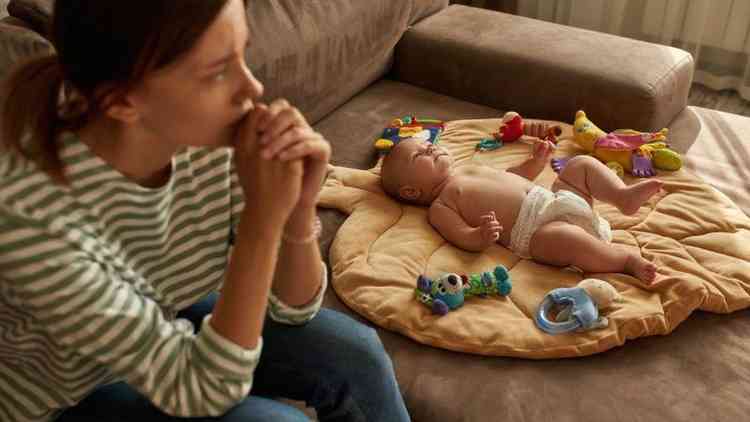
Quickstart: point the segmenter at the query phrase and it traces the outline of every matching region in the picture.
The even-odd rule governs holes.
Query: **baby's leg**
[[[560,190],[569,190],[581,195],[592,206],[592,199],[597,199],[615,206],[624,214],[629,215],[636,213],[640,206],[660,190],[662,182],[655,179],[649,179],[627,186],[616,174],[595,158],[590,156],[577,156],[570,160],[559,175],[552,187],[553,192]]]
[[[636,252],[603,241],[591,235],[580,227],[564,222],[557,221],[545,224],[536,231],[532,237],[530,244],[530,254],[535,261],[558,266],[574,266],[586,272],[623,272],[631,275],[649,284],[656,278],[656,266],[642,257]]]

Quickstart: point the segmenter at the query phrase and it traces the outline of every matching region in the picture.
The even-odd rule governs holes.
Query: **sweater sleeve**
[[[205,320],[200,334],[193,334],[192,325],[181,319],[173,320],[163,312],[156,302],[140,292],[137,286],[145,284],[133,273],[118,267],[116,262],[95,261],[92,257],[97,246],[93,240],[76,238],[80,233],[46,227],[36,222],[3,213],[0,206],[0,273],[4,297],[17,307],[33,315],[39,325],[55,342],[61,353],[69,353],[77,359],[92,362],[117,379],[125,381],[146,396],[165,413],[180,417],[215,416],[223,414],[248,394],[262,347],[262,339],[255,349],[244,349],[217,334]]]
[[[327,286],[327,270],[324,262],[322,265],[321,286],[315,297],[307,304],[299,307],[290,306],[284,302],[272,293],[269,294],[269,304],[268,313],[271,318],[278,322],[294,325],[300,325],[305,323],[312,319],[318,312],[321,306]]]

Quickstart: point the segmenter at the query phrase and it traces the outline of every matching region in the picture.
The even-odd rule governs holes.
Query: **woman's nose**
[[[252,100],[256,100],[262,97],[264,91],[264,87],[262,83],[257,79],[255,77],[247,65],[243,63],[242,68],[244,78],[243,79],[243,84],[242,93],[246,98],[250,98]]]

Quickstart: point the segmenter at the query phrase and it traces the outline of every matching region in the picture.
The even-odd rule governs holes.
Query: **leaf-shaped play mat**
[[[368,171],[333,166],[321,195],[319,206],[338,209],[350,215],[338,232],[330,250],[333,288],[346,305],[380,326],[403,334],[421,343],[452,350],[487,355],[545,358],[584,356],[604,351],[638,337],[669,333],[695,310],[726,313],[750,306],[750,219],[727,198],[686,171],[662,172],[657,176],[664,181],[664,192],[654,197],[633,216],[624,216],[611,206],[599,202],[595,209],[611,223],[615,243],[639,249],[641,254],[659,267],[659,280],[648,287],[633,277],[622,274],[584,274],[520,259],[498,244],[480,254],[466,252],[447,243],[427,222],[427,209],[401,204],[386,196],[380,186],[379,167]],[[545,294],[554,288],[574,286],[580,279],[593,276],[606,280],[617,288],[625,300],[604,311],[609,327],[590,331],[553,335],[539,331],[532,318]],[[414,299],[417,275],[424,274],[433,277],[446,272],[474,273],[488,270],[501,263],[510,269],[514,289],[508,297],[467,298],[464,306],[443,316],[433,315],[428,308]],[[523,143],[507,144],[497,150],[478,152],[475,145],[497,128],[499,119],[449,121],[439,143],[451,152],[458,166],[469,161],[503,169],[519,163],[529,156],[531,146]],[[563,140],[554,155],[567,156],[582,153],[568,140]],[[549,188],[556,176],[550,167],[535,182]],[[564,125],[563,138],[571,136],[571,126]],[[626,184],[634,180],[626,175]]]

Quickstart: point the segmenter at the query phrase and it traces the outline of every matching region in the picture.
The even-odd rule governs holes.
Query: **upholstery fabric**
[[[29,29],[12,24],[8,24],[9,20],[0,24],[0,80],[6,77],[10,72],[15,64],[26,58],[37,55],[48,53],[52,51],[52,47],[47,40],[37,33]]]
[[[453,6],[416,24],[397,46],[394,70],[397,79],[444,94],[501,109],[513,109],[528,117],[567,121],[578,109],[597,110],[597,124],[607,131],[629,127],[654,131],[666,126],[686,105],[693,72],[693,60],[690,54],[682,50],[488,10],[458,5]]]
[[[750,308],[728,314],[716,314],[697,310],[668,335],[634,339],[619,347],[583,358],[536,360],[469,354],[423,345],[397,332],[378,328],[378,332],[394,362],[399,382],[413,421],[524,421],[541,420],[584,421],[626,420],[630,421],[743,420],[750,411],[745,395],[750,387],[750,323]],[[369,170],[375,163],[376,157],[371,145],[393,117],[414,113],[446,120],[476,119],[502,115],[502,111],[391,80],[381,80],[366,89],[314,126],[333,143],[332,164]],[[750,151],[750,118],[687,106],[669,126],[671,132],[670,141],[684,156],[686,169],[712,184],[723,174],[722,188],[738,204],[750,204],[750,190],[733,183],[744,178],[746,151]],[[332,240],[347,215],[335,209],[319,209],[324,225],[321,250],[327,256]],[[324,306],[342,311],[367,324],[374,324],[342,303],[332,287],[326,294]],[[716,173],[712,180],[706,170]],[[750,206],[742,208],[750,216]]]

